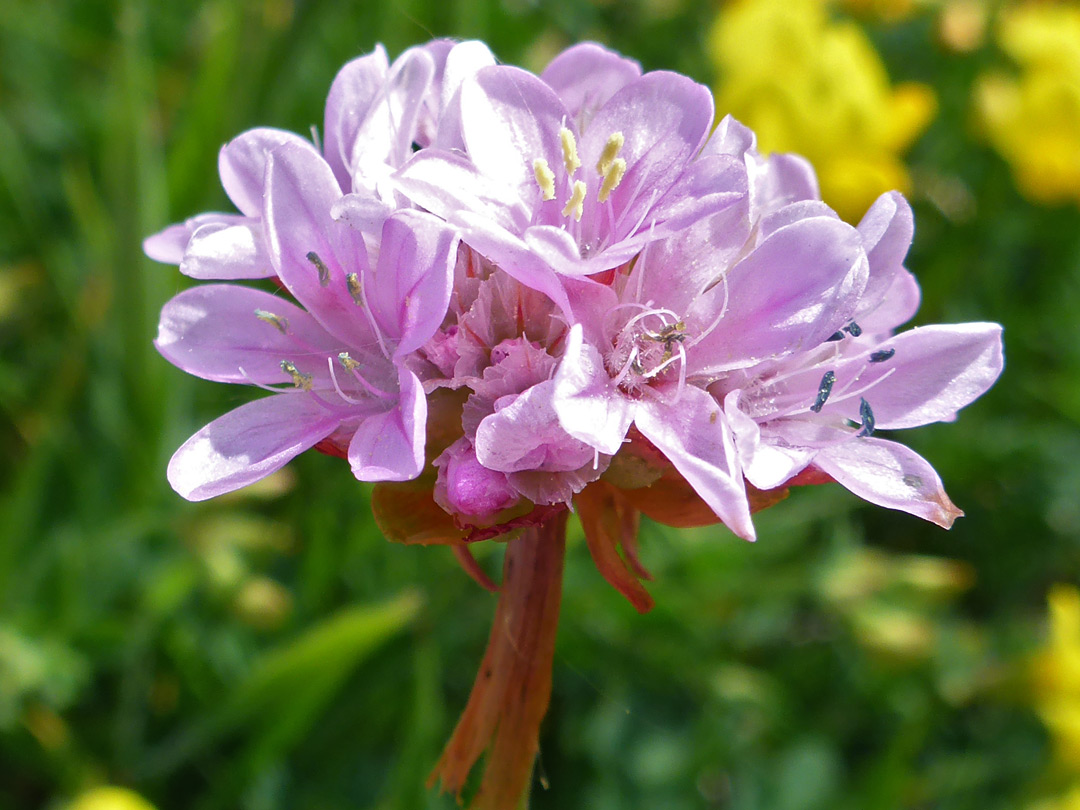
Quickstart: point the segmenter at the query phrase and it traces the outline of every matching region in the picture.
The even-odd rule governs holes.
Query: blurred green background
[[[679,532],[646,524],[641,545],[658,607],[642,617],[597,575],[582,542],[570,543],[550,714],[544,726],[533,808],[729,808],[741,810],[1064,807],[1080,776],[1035,709],[1064,700],[1080,717],[1080,663],[1073,682],[1032,678],[1030,661],[1046,643],[1048,589],[1080,578],[1080,75],[1064,61],[1046,73],[1064,83],[1018,103],[1024,52],[999,33],[999,8],[976,2],[815,4],[825,25],[841,25],[859,55],[828,60],[817,74],[793,62],[746,76],[718,50],[717,5],[696,0],[605,2],[495,0],[305,1],[8,0],[0,4],[0,558],[0,808],[107,810],[183,808],[452,808],[423,783],[467,698],[496,601],[462,573],[447,549],[392,546],[373,527],[366,488],[338,460],[310,452],[259,487],[199,505],[184,503],[165,483],[166,460],[189,434],[251,392],[189,378],[160,358],[151,345],[161,305],[190,282],[140,253],[143,236],[202,210],[230,210],[215,173],[218,146],[243,129],[264,124],[305,132],[321,122],[325,94],[339,66],[382,41],[393,55],[434,35],[484,39],[502,60],[539,70],[557,50],[579,39],[598,39],[654,68],[676,69],[718,88],[718,97],[781,101],[738,110],[769,142],[841,162],[836,207],[856,212],[867,163],[844,169],[865,143],[912,197],[918,229],[909,262],[925,293],[917,323],[995,320],[1005,324],[1007,369],[997,386],[956,421],[900,436],[934,463],[965,516],[951,532],[863,504],[835,485],[805,489],[757,518],[760,541],[749,546],[721,528]],[[903,119],[888,83],[920,82],[922,103],[903,134],[873,129]],[[743,42],[797,56],[789,21]],[[817,75],[807,117],[783,100],[805,75]],[[497,572],[500,546],[488,543],[480,562]],[[1059,169],[1021,165],[1051,155]],[[124,785],[134,793],[92,791],[100,785]],[[829,110],[832,135],[815,131]]]

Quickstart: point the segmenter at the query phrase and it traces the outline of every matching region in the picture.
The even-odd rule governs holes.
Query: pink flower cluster
[[[753,540],[751,491],[833,479],[870,502],[908,512],[947,527],[959,514],[928,461],[877,433],[948,420],[992,385],[1002,370],[1001,328],[987,322],[896,331],[918,308],[919,287],[903,263],[914,233],[911,209],[899,193],[884,194],[853,227],[820,201],[812,168],[796,155],[759,155],[752,132],[728,116],[716,128],[710,91],[679,73],[651,72],[595,44],[580,44],[558,55],[539,76],[500,64],[482,43],[435,41],[388,61],[381,48],[344,66],[329,90],[321,145],[280,130],[252,129],[221,148],[220,181],[239,214],[202,214],[147,239],[147,254],[209,283],[184,291],[164,306],[156,346],[172,364],[205,379],[252,385],[274,392],[212,421],[176,451],[168,479],[182,496],[198,501],[250,484],[313,446],[346,457],[361,481],[402,481],[431,475],[434,500],[463,528],[492,529],[569,505],[593,481],[644,492],[671,468],[732,532]],[[440,446],[426,446],[432,421],[454,426]]]

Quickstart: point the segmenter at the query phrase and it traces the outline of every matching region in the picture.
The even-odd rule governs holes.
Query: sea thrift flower
[[[267,154],[263,217],[273,270],[301,307],[258,289],[225,284],[199,286],[178,295],[164,307],[156,345],[165,357],[188,372],[207,379],[268,387],[276,383],[292,383],[272,396],[239,407],[199,431],[178,450],[169,465],[169,480],[179,493],[192,500],[205,499],[244,486],[280,468],[297,454],[326,439],[347,456],[355,475],[362,480],[403,480],[417,477],[423,465],[426,401],[419,379],[400,362],[429,338],[442,320],[448,303],[456,236],[434,218],[411,210],[388,215],[379,229],[377,258],[369,258],[364,234],[330,217],[331,206],[342,196],[330,166],[312,150],[287,143]]]
[[[1019,67],[1019,75],[987,74],[977,84],[975,98],[977,109],[991,144],[1011,165],[1018,186],[1024,195],[1035,201],[1050,204],[1070,201],[1080,204],[1080,37],[1080,6],[1074,3],[1057,5],[1027,2],[1002,12],[997,33],[998,44]]]
[[[795,151],[808,157],[819,174],[823,199],[851,223],[858,220],[877,196],[891,189],[907,192],[911,182],[900,157],[925,128],[935,112],[933,91],[921,84],[905,83],[892,87],[879,56],[856,22],[830,22],[826,5],[819,0],[740,0],[723,6],[712,29],[708,49],[720,75],[715,94],[720,111],[736,116],[757,132],[763,151]]]
[[[756,537],[750,514],[781,500],[788,486],[837,480],[864,498],[948,525],[957,513],[927,462],[872,432],[948,419],[990,385],[1001,370],[1000,328],[990,324],[929,327],[893,336],[918,306],[918,287],[902,263],[912,236],[911,212],[899,194],[883,195],[855,228],[819,200],[817,177],[807,160],[790,154],[761,155],[752,132],[728,117],[709,135],[714,110],[707,89],[676,73],[641,73],[638,64],[590,43],[564,51],[540,76],[498,64],[482,44],[435,42],[409,50],[390,65],[381,48],[345,66],[330,89],[322,148],[282,130],[252,130],[223,147],[221,181],[240,214],[203,214],[147,240],[147,252],[198,278],[220,280],[179,293],[163,310],[157,345],[167,359],[199,377],[267,388],[273,393],[220,417],[184,443],[169,465],[169,480],[180,494],[197,501],[251,483],[311,446],[348,459],[357,478],[376,482],[371,503],[380,529],[395,542],[448,545],[470,576],[499,594],[495,625],[469,702],[431,778],[460,796],[477,761],[486,759],[472,807],[515,807],[527,786],[549,697],[568,514],[576,511],[597,570],[641,612],[653,606],[635,539],[641,514],[677,527],[723,522],[744,539]],[[502,587],[492,582],[471,556],[470,545],[491,537],[507,540]],[[279,287],[275,293],[234,282],[260,277]]]
[[[834,217],[785,209],[763,223],[754,243],[747,244],[749,221],[744,214],[720,234],[709,221],[644,250],[627,273],[616,273],[611,285],[595,291],[588,302],[575,307],[583,322],[573,328],[556,380],[556,409],[567,432],[608,454],[617,453],[631,424],[662,452],[725,523],[748,540],[754,537],[742,473],[725,415],[704,386],[722,372],[793,352],[798,346],[819,344],[835,331],[835,320],[852,316],[866,280],[867,263],[856,231]]]
[[[466,154],[433,149],[421,151],[397,173],[398,188],[409,198],[457,226],[468,244],[522,283],[544,292],[566,310],[569,304],[555,273],[581,277],[628,262],[649,241],[666,236],[730,204],[735,194],[720,178],[729,168],[727,160],[714,156],[696,160],[712,120],[712,103],[707,89],[678,74],[656,72],[640,76],[621,59],[594,46],[567,52],[549,68],[555,87],[525,71],[507,66],[486,67],[461,85],[461,131]],[[580,78],[594,68],[603,78],[592,97],[584,93]]]
[[[899,444],[872,436],[876,429],[898,429],[954,419],[958,410],[985,392],[1002,372],[1001,327],[993,323],[922,327],[894,337],[893,332],[914,315],[919,303],[918,285],[903,263],[914,232],[912,212],[902,196],[894,192],[880,196],[853,231],[867,261],[865,281],[845,302],[836,301],[822,312],[823,339],[795,341],[763,362],[730,369],[709,385],[709,392],[722,403],[737,446],[744,476],[756,487],[767,491],[785,485],[804,471],[834,479],[868,501],[913,513],[947,528],[960,513],[945,494],[938,476],[926,460]],[[758,232],[767,232],[771,221],[787,222],[795,214],[836,217],[814,199],[798,199],[808,189],[804,177],[790,170],[787,159],[771,168],[781,155],[763,161],[756,149],[752,132],[727,119],[715,133],[716,149],[743,153],[751,170],[752,194],[759,217]],[[728,317],[738,324],[744,299],[735,296]],[[762,316],[748,311],[747,340]]]
[[[438,142],[452,148],[461,145],[455,116],[443,116],[443,109],[455,102],[461,81],[495,60],[484,43],[438,40],[406,51],[390,66],[383,46],[346,64],[333,81],[326,104],[323,150],[342,192],[363,191],[347,208],[346,216],[354,220],[383,219],[398,204],[384,179],[412,155],[413,145]],[[313,143],[289,131],[261,127],[243,133],[220,149],[218,165],[223,187],[240,214],[203,213],[166,229],[143,242],[146,253],[155,260],[179,265],[181,272],[194,278],[220,280],[264,278],[273,275],[263,224],[263,188],[267,154],[285,143],[318,154]]]

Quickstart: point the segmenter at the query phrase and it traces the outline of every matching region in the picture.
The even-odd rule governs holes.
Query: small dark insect
[[[321,286],[328,286],[330,279],[330,271],[328,267],[314,251],[310,251],[306,255],[307,260],[313,264],[317,268],[319,275],[319,282]]]
[[[856,435],[859,437],[867,437],[872,436],[875,428],[875,420],[873,412],[870,405],[865,398],[860,398],[860,404],[859,411],[861,422],[861,429]]]
[[[852,321],[842,330],[847,332],[854,337],[859,337],[862,333],[862,329],[856,322]]]
[[[895,348],[890,348],[884,350],[876,351],[870,354],[869,358],[869,362],[874,363],[878,363],[886,361],[895,355]]]
[[[810,410],[816,413],[820,412],[828,399],[834,385],[836,377],[834,371],[826,371],[820,382],[817,395],[814,404],[810,406]]]
[[[646,339],[654,342],[661,343],[664,347],[663,361],[670,359],[674,352],[675,344],[684,342],[687,337],[685,330],[686,326],[682,320],[666,325],[656,332],[645,331],[642,336]]]

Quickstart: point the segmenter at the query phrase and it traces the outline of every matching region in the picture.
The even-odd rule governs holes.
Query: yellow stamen
[[[583,203],[587,189],[586,184],[579,180],[574,182],[572,194],[562,211],[562,216],[567,216],[572,213],[576,221],[580,221],[583,214]]]
[[[253,312],[258,319],[275,327],[283,334],[287,334],[288,324],[288,320],[282,317],[267,311],[257,309]]]
[[[536,158],[533,163],[533,170],[535,179],[543,194],[543,200],[550,200],[554,199],[556,195],[555,188],[555,175],[544,158]]]
[[[351,273],[346,275],[346,283],[351,296],[355,304],[359,306],[363,306],[363,292],[359,278],[356,273]]]
[[[280,365],[282,370],[292,378],[293,382],[296,387],[305,391],[310,391],[312,388],[312,376],[301,373],[293,363],[287,360],[282,360]]]
[[[606,176],[613,161],[615,160],[625,141],[624,135],[620,130],[609,136],[597,164],[596,169],[599,175]]]
[[[359,369],[362,364],[351,357],[348,352],[341,352],[338,356],[339,361],[344,368],[350,372]]]
[[[581,165],[580,160],[578,156],[576,142],[574,135],[568,128],[563,127],[560,131],[560,140],[562,148],[564,163],[568,174],[572,175]]]
[[[606,172],[598,195],[598,199],[601,203],[606,202],[610,194],[621,182],[626,170],[626,161],[621,158],[614,158],[611,162]]]

